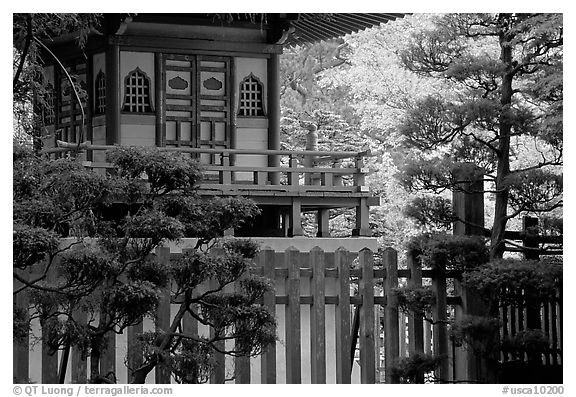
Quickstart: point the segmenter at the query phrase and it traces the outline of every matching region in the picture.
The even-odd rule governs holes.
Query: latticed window
[[[138,68],[135,69],[135,70],[129,73],[125,80],[125,96],[124,100],[123,111],[127,112],[142,113],[152,112],[150,85],[151,86],[150,80],[145,73]]]
[[[96,77],[95,86],[95,114],[104,114],[106,107],[106,81],[105,74],[100,70]]]
[[[264,116],[263,99],[263,84],[252,74],[251,74],[243,80],[240,86],[240,97],[239,116]]]

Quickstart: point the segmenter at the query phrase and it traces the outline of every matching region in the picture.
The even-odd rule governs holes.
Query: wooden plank
[[[326,384],[326,348],[325,333],[326,333],[325,320],[325,252],[318,247],[313,247],[310,252],[310,267],[312,268],[313,276],[311,281],[311,285],[313,296],[313,303],[310,312],[310,324],[311,362],[311,384]]]
[[[13,382],[22,384],[24,383],[28,383],[30,379],[29,370],[29,345],[30,337],[29,332],[26,332],[26,336],[20,340],[13,343]],[[26,309],[28,306],[29,300],[27,292],[20,292],[14,296],[14,303],[17,308]],[[15,269],[19,276],[28,281],[29,272]],[[13,287],[15,291],[24,285],[15,279],[13,279]]]
[[[446,282],[445,272],[441,269],[437,267],[435,276],[432,280],[432,289],[436,299],[433,309],[433,319],[435,323],[433,327],[434,353],[436,355],[445,357],[447,358],[442,359],[435,375],[440,379],[445,381],[449,379],[448,344],[448,337],[446,321],[447,321]]]
[[[273,167],[265,166],[260,166],[256,167],[252,166],[232,166],[210,165],[206,165],[204,168],[209,171],[221,171],[225,170],[229,171],[246,172],[258,171],[269,172],[287,172],[291,171],[291,168],[282,166]],[[294,167],[298,173],[309,173],[314,174],[320,172],[327,174],[352,175],[356,169],[348,168],[314,168]],[[324,185],[330,187],[335,187],[331,185]],[[252,154],[257,155],[263,156],[263,154]],[[226,154],[234,154],[232,153],[223,153]],[[313,186],[319,186],[318,184]]]
[[[51,350],[46,344],[44,340],[42,342],[41,373],[41,382],[45,384],[55,383],[59,383],[58,374],[58,356],[57,352]],[[47,283],[54,283],[56,280],[56,275],[54,269],[58,268],[58,263],[60,260],[60,256],[56,256],[52,265],[52,269],[48,273],[46,279]]]
[[[210,384],[224,384],[226,376],[225,369],[225,354],[215,351],[214,352],[214,357],[215,361],[214,370],[210,377]],[[219,286],[218,281],[214,279],[210,279],[208,283],[210,290],[216,290]],[[225,348],[225,340],[219,340],[213,343],[219,350],[223,351]],[[215,248],[211,251],[216,255],[223,254],[223,248]],[[210,327],[210,337],[214,338],[216,334],[216,330],[212,327]]]
[[[276,384],[276,343],[275,343],[268,347],[266,351],[261,358],[261,384]],[[276,262],[275,251],[269,248],[262,250],[258,258],[259,264],[263,269],[263,276],[269,279],[273,283],[275,283],[275,272]],[[266,292],[263,297],[263,304],[275,317],[276,311],[275,292],[273,291]]]
[[[156,331],[167,332],[170,326],[170,286],[166,286],[161,292],[160,300],[156,311],[155,326]],[[170,372],[168,368],[160,365],[155,367],[155,384],[170,384]],[[166,247],[157,247],[156,252],[157,262],[165,266],[169,266],[170,256],[170,248]]]
[[[383,259],[386,270],[385,288],[385,293],[387,298],[387,302],[385,308],[385,373],[386,383],[399,383],[399,378],[392,375],[391,368],[397,360],[399,356],[399,340],[400,334],[398,304],[397,297],[393,293],[393,289],[398,287],[398,281],[397,272],[398,268],[397,257],[397,252],[391,248],[387,248],[384,252]]]
[[[300,292],[300,276],[299,272],[300,268],[299,260],[300,252],[293,247],[289,247],[284,254],[285,267],[289,269],[289,276],[287,281],[286,290],[289,300],[285,314],[286,354],[286,384],[301,384],[301,365],[300,304],[299,300]]]
[[[247,356],[235,356],[234,359],[234,376],[236,384],[249,384],[251,379],[250,372],[250,358]],[[234,283],[235,292],[240,293],[242,292],[240,285],[241,280],[244,276]]]
[[[289,214],[290,225],[289,230],[289,237],[299,236],[303,235],[302,221],[301,214],[302,209],[301,204],[302,204],[301,199],[297,198],[293,198]]]
[[[373,259],[372,252],[368,249],[364,249],[359,252],[359,261],[362,272],[362,277],[359,282],[359,294],[362,298],[362,305],[360,309],[360,334],[359,338],[360,350],[361,383],[366,384],[372,384],[376,382],[375,375],[376,371],[375,364],[375,346],[374,323],[374,292],[373,269]]]
[[[71,382],[75,384],[82,383],[87,383],[87,364],[86,357],[82,357],[82,352],[77,346],[73,346],[71,350]],[[87,313],[79,310],[74,316],[75,321],[79,324],[87,324]]]
[[[547,301],[543,303],[543,324],[542,328],[544,332],[550,340],[550,347],[552,344],[552,340],[550,331],[550,303],[551,302]],[[548,348],[545,354],[545,358],[544,365],[552,365],[552,358],[550,352]]]
[[[554,302],[552,305],[551,316],[551,332],[552,340],[553,360],[553,364],[558,365],[561,361],[558,353],[557,353],[561,346],[559,335],[559,314],[561,314],[561,308],[559,303]]]
[[[409,356],[413,356],[416,354],[422,354],[424,351],[424,338],[423,315],[422,313],[416,313],[412,311],[408,317],[409,350]],[[412,252],[408,252],[406,258],[407,266],[410,272],[410,278],[408,278],[407,283],[408,287],[413,287],[415,288],[422,287],[422,271],[421,266],[415,259]],[[424,383],[423,375],[416,378],[416,383]]]
[[[127,332],[127,350],[128,372],[128,382],[130,382],[132,378],[132,373],[137,369],[142,366],[143,362],[143,354],[141,346],[139,342],[138,338],[143,332],[143,324],[141,320],[138,324],[128,327]]]
[[[335,318],[336,344],[336,382],[339,384],[351,384],[351,346],[350,301],[350,279],[349,270],[348,251],[343,248],[338,248],[335,253],[334,261],[338,272],[338,305],[336,309]]]

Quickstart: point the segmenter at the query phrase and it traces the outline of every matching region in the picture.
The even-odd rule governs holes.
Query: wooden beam
[[[280,63],[278,54],[273,54],[268,60],[267,66],[268,86],[268,150],[280,150],[280,118],[281,114],[280,107]],[[274,154],[268,154],[268,165],[271,167],[278,167],[280,164],[280,159],[278,155]],[[270,183],[274,185],[279,184],[280,177],[278,173],[270,172],[269,177]]]
[[[106,145],[114,145],[120,143],[120,116],[121,100],[120,55],[120,50],[118,45],[110,44],[106,48],[105,58],[106,68]]]

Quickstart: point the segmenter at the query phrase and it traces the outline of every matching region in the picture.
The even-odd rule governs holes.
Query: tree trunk
[[[501,95],[500,99],[502,107],[501,113],[499,119],[499,140],[496,185],[495,205],[494,220],[491,237],[490,254],[490,259],[502,258],[505,247],[505,232],[508,219],[507,215],[509,195],[509,190],[505,185],[505,179],[510,173],[510,136],[512,129],[511,117],[510,116],[513,91],[512,86],[513,77],[512,52],[510,41],[512,37],[508,33],[508,24],[510,16],[505,16],[500,18],[504,25],[500,34],[501,61],[505,68],[502,78],[501,91]]]
[[[173,339],[172,334],[176,332],[190,304],[189,297],[186,297],[184,302],[180,306],[178,311],[173,319],[170,327],[167,331],[167,334],[160,336],[156,339],[155,343],[158,347],[159,352],[169,349]],[[130,383],[137,384],[141,384],[145,383],[146,377],[158,364],[158,359],[159,355],[155,354],[148,362],[137,369],[133,371]]]

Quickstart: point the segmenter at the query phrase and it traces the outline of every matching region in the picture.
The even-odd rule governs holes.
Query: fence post
[[[170,296],[171,290],[169,284],[168,286],[162,289],[158,306],[156,311],[155,326],[156,331],[167,332],[170,326]],[[170,371],[164,365],[157,365],[155,368],[155,384],[170,384]],[[168,267],[170,260],[170,248],[166,247],[158,247],[156,250],[156,254],[158,263]]]
[[[73,346],[71,350],[71,383],[77,384],[80,383],[87,383],[87,362],[85,357],[82,357],[82,352],[77,346]],[[78,310],[74,315],[75,320],[80,324],[86,324],[87,320],[87,316],[86,312]]]
[[[225,185],[230,185],[232,182],[232,171],[230,171],[230,158],[228,153],[222,153],[221,156],[221,165],[224,169],[220,171],[219,178],[219,183]]]
[[[311,354],[312,363],[311,364],[311,384],[326,384],[326,346],[325,333],[326,333],[325,320],[325,252],[318,247],[313,247],[310,252],[310,266],[312,270],[312,279],[311,286],[313,298],[313,302],[310,313],[310,332]]]
[[[261,384],[276,384],[276,342],[267,348],[266,352],[262,355],[261,362]],[[267,277],[271,282],[275,283],[275,269],[276,265],[275,260],[275,252],[270,247],[266,247],[260,252],[258,260],[259,265],[262,267],[264,277]],[[275,291],[272,290],[265,293],[263,299],[264,306],[275,316],[276,312]]]
[[[438,266],[434,271],[432,282],[432,289],[436,298],[436,301],[433,308],[433,333],[434,355],[441,357],[441,361],[435,375],[443,382],[449,379],[448,341],[447,326],[447,304],[446,281],[446,268]]]
[[[42,344],[41,382],[45,384],[58,383],[58,356],[57,352],[51,352],[49,348],[43,339]],[[56,269],[60,260],[60,256],[57,256],[54,261],[50,270],[47,275],[46,280],[51,283],[56,280],[55,268]]]
[[[453,229],[453,234],[463,236],[463,235],[470,236],[475,235],[480,236],[484,236],[484,184],[482,176],[478,176],[464,184],[462,192],[457,190],[453,191],[453,211],[458,220],[454,222]],[[485,373],[491,378],[492,376],[488,370],[487,361],[478,355],[471,349],[467,349],[458,353],[456,356],[464,358],[465,365],[459,365],[466,373],[464,379],[456,379],[459,380],[478,381],[482,380],[480,374]],[[459,318],[468,315],[486,315],[486,307],[478,296],[468,289],[463,287],[459,280],[455,280],[455,290],[459,292],[462,299],[461,311],[455,311]],[[457,376],[461,376],[459,370],[457,370]],[[482,379],[485,381],[490,379]]]
[[[359,284],[359,294],[362,300],[360,311],[360,354],[361,376],[361,383],[366,384],[371,384],[375,383],[375,346],[374,323],[374,298],[373,265],[373,252],[366,248],[359,252],[359,261],[361,269],[361,278]]]
[[[413,356],[417,354],[422,354],[424,351],[424,338],[423,315],[422,313],[416,313],[412,311],[408,316],[409,342],[409,356]],[[410,271],[410,276],[407,281],[408,287],[422,287],[422,270],[420,264],[416,263],[413,252],[409,251],[407,254],[407,266]],[[419,374],[416,380],[416,383],[424,383],[424,374]]]
[[[288,277],[286,289],[286,293],[288,297],[288,304],[286,307],[285,319],[286,349],[286,384],[301,384],[301,335],[300,331],[301,327],[300,322],[300,269],[299,256],[300,252],[293,247],[289,247],[285,252],[284,261],[285,259],[285,267],[288,268]]]
[[[385,316],[385,375],[386,383],[399,383],[398,377],[392,375],[391,370],[392,367],[399,357],[399,329],[398,306],[397,297],[393,294],[392,290],[398,287],[398,275],[397,252],[391,248],[385,248],[383,258],[386,271],[385,288],[386,299]]]
[[[338,297],[338,304],[335,315],[336,345],[336,382],[339,384],[351,384],[351,355],[350,346],[351,342],[350,327],[350,270],[348,260],[348,251],[341,247],[335,251],[335,264],[338,271],[338,280],[339,284]]]
[[[26,335],[20,340],[14,342],[13,347],[13,383],[25,383],[29,382],[29,342],[30,336],[28,331],[26,331]],[[17,308],[27,311],[29,299],[25,289],[14,296],[14,303]],[[26,280],[28,280],[29,271],[22,271],[15,269],[19,276]],[[21,288],[23,284],[13,278],[13,286],[14,290]]]
[[[537,250],[539,246],[538,239],[538,218],[525,216],[523,219],[523,232],[524,236],[523,241],[523,245],[526,249],[524,253],[525,258],[529,260],[539,260],[539,253]],[[532,299],[525,299],[526,311],[526,321],[527,329],[542,329],[542,322],[540,308],[541,304],[538,300]],[[541,363],[541,355],[538,353],[528,353],[528,362],[536,365]]]

